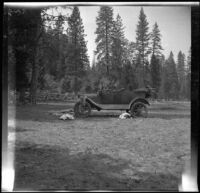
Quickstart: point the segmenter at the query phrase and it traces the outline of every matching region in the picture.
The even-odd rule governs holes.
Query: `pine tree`
[[[69,27],[68,30],[69,43],[70,45],[68,49],[66,61],[67,65],[66,72],[68,76],[73,76],[72,85],[74,88],[74,92],[77,93],[80,88],[81,84],[81,78],[84,76],[87,69],[89,65],[89,62],[87,52],[86,42],[84,36],[84,28],[78,7],[75,6],[69,19],[68,22]],[[79,82],[80,84],[77,83]]]
[[[165,83],[164,87],[165,92],[165,96],[167,96],[167,98],[172,99],[178,99],[178,92],[179,88],[178,81],[178,77],[177,73],[176,66],[174,59],[173,53],[171,52],[170,51],[170,55],[165,64],[165,71],[166,69],[165,76],[166,76],[165,79]]]
[[[102,6],[99,11],[96,20],[97,28],[95,33],[97,34],[96,40],[95,41],[97,45],[96,51],[97,57],[97,59],[100,65],[103,70],[103,72],[105,67],[108,76],[111,64],[111,50],[112,40],[113,22],[113,10],[111,7],[107,6]]]
[[[191,97],[191,48],[190,48],[188,57],[187,58],[187,63],[186,78],[186,96],[189,100]]]
[[[91,70],[94,71],[96,70],[96,57],[95,59],[96,55],[95,57],[95,51],[93,51],[92,65]]]
[[[44,49],[42,60],[43,63],[45,67],[45,72],[54,77],[56,81],[61,81],[65,75],[66,64],[65,63],[65,58],[68,52],[69,42],[68,36],[64,33],[63,26],[63,22],[59,17],[62,17],[60,16],[59,16],[57,21],[54,28],[47,28],[44,33],[42,37],[42,42]]]
[[[138,59],[137,60],[139,63],[139,77],[142,77],[142,80],[138,81],[141,83],[139,83],[140,85],[138,86],[144,86],[145,72],[145,64],[148,59],[148,56],[150,53],[149,43],[150,35],[148,31],[149,29],[147,19],[145,14],[144,13],[143,8],[141,8],[139,17],[139,21],[137,26],[136,35],[136,47],[137,55]]]
[[[132,89],[136,89],[138,86],[136,80],[135,80],[136,78],[134,69],[130,61],[127,61],[124,65],[122,71],[123,76],[122,77],[121,81],[121,85],[123,88],[130,89],[130,88]]]
[[[162,76],[162,89],[164,89],[160,91],[164,93],[162,93],[163,98],[168,100],[169,98],[170,81],[169,79],[167,66],[169,65],[168,59],[167,61],[166,59],[164,66],[163,65]]]
[[[121,80],[123,64],[126,58],[125,57],[125,47],[126,41],[124,35],[124,28],[123,26],[121,16],[120,18],[119,13],[116,18],[116,21],[114,21],[112,36],[112,45],[111,49],[112,53],[111,57],[112,59],[112,63],[111,74],[114,81]]]
[[[151,75],[152,86],[155,88],[157,94],[158,94],[160,85],[161,83],[161,69],[160,64],[161,50],[163,50],[162,46],[161,45],[161,36],[160,31],[156,22],[153,27],[152,33],[150,34],[151,40],[151,50],[152,54],[150,67]]]
[[[158,27],[157,22],[156,22],[153,27],[152,33],[150,34],[151,40],[151,47],[152,55],[159,56],[161,55],[161,50],[163,50],[162,46],[161,45],[161,36],[160,31]]]
[[[161,72],[160,65],[160,61],[153,53],[151,60],[151,68],[150,66],[151,75],[152,87],[155,88],[156,93],[158,93],[159,92],[159,88],[161,83],[161,78],[160,74]]]
[[[36,104],[36,98],[38,83],[38,68],[39,56],[38,58],[40,42],[42,32],[41,9],[32,9],[34,10],[26,9],[11,9],[9,15],[10,15],[9,20],[10,28],[12,32],[10,39],[11,43],[13,47],[15,58],[16,80],[16,88],[19,92],[21,97],[21,101],[23,101],[26,89],[30,88],[30,95],[31,103]],[[29,77],[28,73],[31,73],[31,77]]]
[[[129,61],[131,62],[135,61],[137,57],[136,56],[136,43],[134,42],[128,41],[126,38],[125,40],[125,54],[124,52],[125,56],[125,61]]]
[[[180,87],[179,93],[179,97],[181,98],[185,98],[186,96],[186,76],[185,72],[186,74],[185,63],[185,56],[180,50],[178,54],[177,67],[177,71],[179,82],[179,89]]]
[[[30,94],[30,100],[32,104],[36,104],[37,100],[37,95],[38,81],[38,77],[39,71],[38,73],[39,67],[39,63],[41,51],[40,53],[41,37],[41,35],[43,31],[42,21],[41,16],[41,9],[37,9],[39,10],[33,10],[33,16],[34,20],[33,24],[35,28],[34,32],[34,36],[37,38],[34,38],[33,56],[33,58],[34,58],[32,62],[32,75],[31,79]]]
[[[64,30],[63,25],[64,23],[62,15],[60,14],[58,17],[57,21],[55,23],[55,30],[53,30],[57,33],[55,35],[56,41],[58,44],[57,46],[58,56],[56,64],[56,79],[60,79],[62,74],[62,56],[63,44],[62,42],[63,28]]]
[[[15,76],[15,81],[16,91],[18,91],[20,95],[20,100],[23,101],[24,90],[29,87],[28,86],[28,78],[27,73],[28,69],[26,63],[28,59],[29,55],[26,48],[27,48],[26,38],[27,38],[25,31],[27,27],[22,20],[25,16],[25,11],[22,9],[9,9],[8,12],[9,17],[8,18],[9,37],[8,41],[9,47],[12,46],[13,58],[15,58],[15,61],[11,64],[9,60],[8,61],[9,71],[10,69],[15,70],[16,75]],[[11,56],[8,52],[8,56]]]
[[[158,94],[158,98],[163,98],[161,99],[165,98],[164,95],[164,89],[165,75],[165,56],[162,54],[159,60],[160,62],[160,74],[161,80]]]

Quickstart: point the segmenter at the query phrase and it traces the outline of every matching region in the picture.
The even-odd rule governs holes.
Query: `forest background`
[[[86,36],[83,23],[80,12],[80,8],[76,6],[72,7],[66,6],[61,7],[67,11],[58,15],[52,14],[50,10],[59,8],[38,8],[31,9],[13,8],[9,8],[4,13],[8,19],[8,77],[9,93],[17,93],[17,102],[23,102],[27,99],[29,103],[35,104],[41,100],[48,100],[49,93],[54,93],[56,97],[63,100],[71,96],[76,96],[79,92],[88,93],[95,93],[100,89],[114,89],[127,88],[135,89],[141,87],[150,86],[156,89],[156,99],[175,100],[190,100],[191,68],[191,48],[186,54],[180,50],[176,57],[171,50],[169,56],[163,55],[162,37],[162,33],[159,28],[159,23],[155,22],[153,26],[149,26],[148,18],[141,6],[137,21],[133,21],[131,25],[136,25],[136,31],[134,32],[136,36],[135,41],[128,40],[125,35],[123,20],[119,14],[114,17],[113,11],[116,7],[106,6],[99,7],[98,15],[96,18],[95,41],[96,47],[92,61],[89,60]]]

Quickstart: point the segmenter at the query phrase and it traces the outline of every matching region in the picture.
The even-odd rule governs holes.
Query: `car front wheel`
[[[130,112],[133,118],[134,117],[142,117],[146,118],[148,115],[148,111],[147,107],[144,103],[140,102],[138,102],[134,103],[131,107]]]
[[[75,104],[74,109],[75,117],[88,117],[90,115],[91,111],[91,107],[89,103],[88,102],[82,103],[83,102],[79,102]]]

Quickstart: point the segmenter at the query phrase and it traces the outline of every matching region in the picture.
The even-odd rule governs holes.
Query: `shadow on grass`
[[[130,161],[119,159],[115,159],[108,155],[95,153],[91,151],[87,151],[83,153],[71,154],[68,148],[62,149],[51,146],[38,146],[31,144],[24,144],[21,147],[16,149],[15,166],[15,178],[14,191],[31,190],[116,190],[120,191],[127,190],[172,190],[177,191],[178,183],[178,179],[174,176],[170,174],[137,172],[140,166],[132,164],[131,170],[134,170],[134,175],[127,177],[122,175],[122,171],[126,169],[130,169]],[[137,179],[133,177],[137,175]]]

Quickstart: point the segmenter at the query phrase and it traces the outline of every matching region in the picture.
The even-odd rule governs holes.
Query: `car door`
[[[101,96],[101,104],[113,104],[113,93],[110,91],[104,91]]]
[[[128,90],[128,89],[124,91],[121,96],[121,104],[129,104],[134,97],[134,92],[130,90]]]

